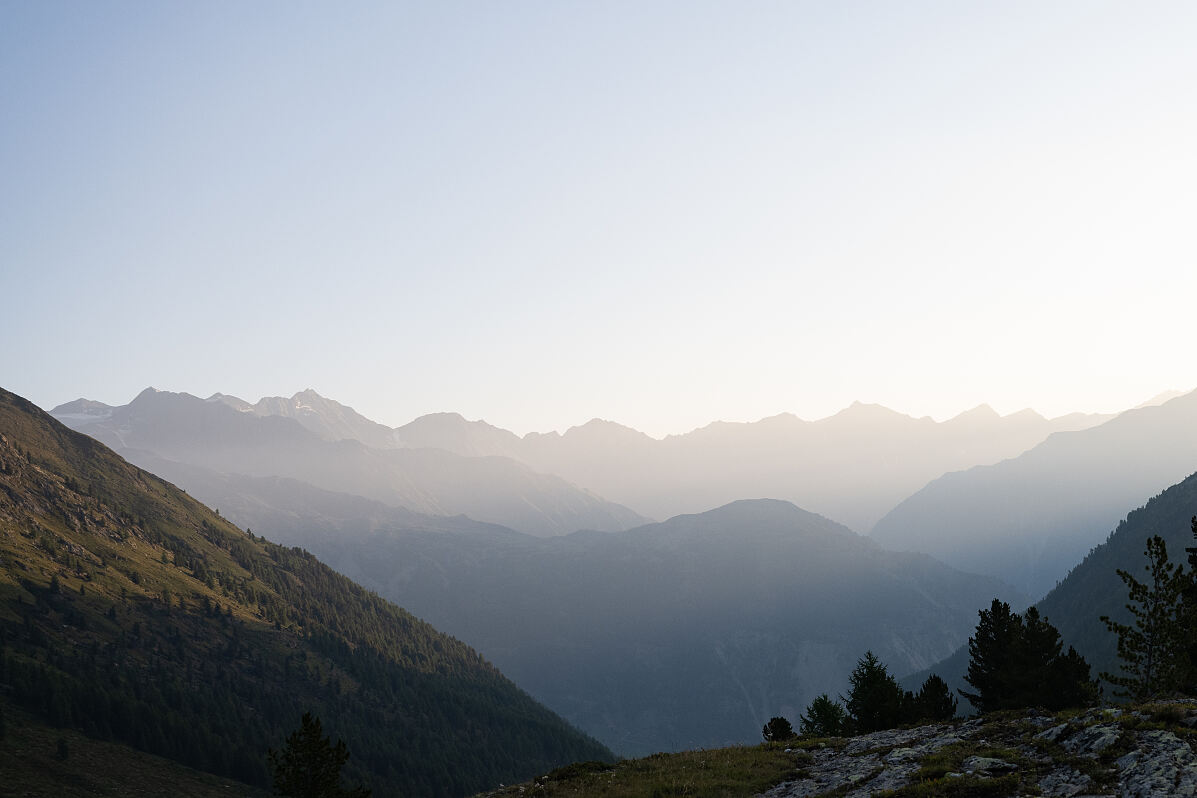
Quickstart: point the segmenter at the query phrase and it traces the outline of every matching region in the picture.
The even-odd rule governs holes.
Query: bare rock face
[[[959,725],[941,724],[919,727],[913,729],[880,731],[841,741],[843,746],[833,745],[811,751],[813,758],[804,778],[779,785],[764,794],[765,798],[804,798],[851,785],[846,795],[853,798],[872,795],[878,792],[896,789],[911,783],[921,768],[924,759],[947,746],[962,743],[981,726],[980,721],[970,721]]]
[[[1172,701],[1131,710],[1092,709],[1076,716],[1049,716],[1030,709],[1020,717],[983,718],[954,723],[878,732],[853,738],[802,742],[795,747],[806,751],[798,778],[775,786],[760,798],[807,798],[835,791],[850,798],[863,798],[914,784],[939,780],[959,780],[958,794],[977,792],[1017,795],[1038,793],[1046,798],[1083,798],[1100,795],[1124,798],[1197,797],[1197,734],[1193,730],[1197,701]]]
[[[1175,733],[1165,730],[1149,730],[1136,733],[1136,749],[1119,758],[1116,763],[1120,771],[1119,795],[1125,798],[1147,798],[1151,796],[1197,796],[1197,758],[1190,744],[1180,739]]]

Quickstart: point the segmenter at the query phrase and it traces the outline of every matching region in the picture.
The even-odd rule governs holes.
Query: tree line
[[[1102,616],[1107,629],[1118,636],[1119,674],[1102,672],[1099,679],[1090,678],[1090,664],[1070,645],[1065,652],[1059,631],[1033,607],[1020,614],[1012,611],[1010,605],[995,598],[988,610],[981,610],[975,633],[968,641],[969,661],[965,682],[973,689],[958,691],[981,713],[1038,706],[1051,711],[1094,705],[1102,698],[1101,680],[1116,688],[1113,695],[1138,701],[1197,692],[1197,545],[1186,548],[1189,570],[1170,562],[1165,541],[1158,535],[1148,539],[1145,550],[1147,579],[1144,583],[1123,568],[1116,571],[1129,590],[1126,608],[1134,622],[1127,624]],[[814,699],[800,716],[799,733],[805,736],[849,736],[903,726],[952,719],[958,710],[957,701],[942,678],[932,673],[917,693],[903,690],[881,661],[869,650],[850,673],[848,694],[835,700],[825,693]],[[761,730],[765,741],[784,740],[796,736],[788,718],[773,717]],[[1195,515],[1189,524],[1197,544],[1197,519]]]

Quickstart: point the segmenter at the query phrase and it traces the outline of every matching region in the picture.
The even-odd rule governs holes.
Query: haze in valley
[[[1197,4],[915,3],[295,3],[0,3],[0,484],[0,639],[19,640],[30,662],[75,662],[83,651],[121,651],[131,696],[149,654],[167,652],[176,670],[155,670],[159,697],[182,695],[181,684],[217,685],[160,739],[138,723],[120,744],[184,751],[191,729],[238,725],[236,745],[214,733],[179,761],[263,787],[266,745],[277,745],[297,694],[368,740],[361,770],[411,794],[454,795],[582,758],[759,742],[763,724],[781,714],[794,721],[816,696],[844,694],[853,665],[872,650],[911,688],[932,671],[958,685],[979,613],[998,597],[1019,611],[1038,602],[1101,668],[1114,657],[1089,609],[1120,606],[1115,568],[1134,568],[1149,530],[1180,543],[1197,481],[1197,374],[1193,354],[1197,261]],[[433,762],[440,721],[477,712],[465,684],[486,684],[509,747],[495,763],[467,720]],[[145,611],[147,642],[127,616]],[[406,739],[414,717],[436,720]]]

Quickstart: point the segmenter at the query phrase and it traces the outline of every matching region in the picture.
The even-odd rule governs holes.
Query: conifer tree
[[[1122,689],[1116,691],[1116,695],[1140,701],[1170,693],[1180,685],[1184,674],[1186,640],[1183,634],[1184,607],[1181,602],[1182,592],[1191,584],[1181,565],[1170,564],[1165,541],[1158,534],[1147,541],[1144,553],[1149,563],[1145,567],[1150,576],[1148,583],[1142,583],[1127,571],[1118,568],[1117,573],[1128,588],[1128,602],[1125,606],[1134,618],[1133,625],[1123,624],[1103,615],[1100,619],[1118,637],[1117,649],[1123,675],[1102,673],[1101,678]]]
[[[973,636],[967,641],[970,658],[965,681],[975,689],[975,693],[960,691],[981,713],[1005,707],[1006,697],[1013,691],[1008,682],[1012,675],[1013,665],[1013,650],[1021,636],[1021,628],[1018,615],[1012,612],[1008,604],[995,598],[988,611],[980,610],[980,620]]]
[[[762,732],[763,737],[766,742],[779,742],[791,739],[796,736],[789,721],[783,717],[777,716],[770,719],[768,723],[764,725]]]
[[[1096,680],[1090,680],[1090,666],[1071,645],[1064,653],[1059,631],[1045,618],[1041,618],[1037,608],[1029,607],[1024,614],[1024,637],[1019,650],[1019,665],[1023,678],[1021,684],[1022,706],[1042,706],[1054,711],[1070,707],[1086,706],[1096,703],[1099,693]]]
[[[1089,705],[1097,698],[1097,684],[1089,679],[1089,665],[1072,647],[1064,654],[1058,631],[1032,607],[1027,610],[1024,617],[1012,611],[1007,603],[994,599],[989,610],[982,610],[977,628],[968,645],[970,660],[965,681],[975,689],[975,693],[959,691],[981,712],[1039,706],[1055,711],[1066,707]]]
[[[957,701],[946,682],[936,674],[931,674],[924,682],[918,693],[913,696],[909,717],[910,721],[944,721],[952,719],[955,715],[957,710]]]
[[[1184,649],[1184,666],[1180,681],[1181,688],[1190,695],[1197,694],[1197,546],[1186,548],[1189,566],[1189,574],[1187,582],[1182,591],[1182,638],[1185,642]],[[1191,518],[1191,528],[1195,541],[1197,541],[1197,515]]]
[[[904,692],[887,670],[871,651],[867,651],[849,677],[851,687],[848,697],[844,699],[847,711],[851,718],[854,732],[860,734],[897,727],[903,718]]]
[[[800,733],[807,736],[824,737],[843,736],[849,734],[849,719],[844,709],[838,702],[832,701],[826,693],[814,699],[800,718]]]
[[[347,789],[340,787],[340,771],[349,757],[345,743],[339,739],[335,746],[323,734],[320,720],[307,712],[302,716],[300,729],[289,735],[282,750],[268,752],[272,767],[275,794],[292,798],[368,798],[371,791],[362,787]]]

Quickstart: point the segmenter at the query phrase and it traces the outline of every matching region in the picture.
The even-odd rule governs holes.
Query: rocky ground
[[[798,776],[763,793],[761,798],[802,798],[831,795],[852,798],[882,795],[898,798],[921,796],[997,796],[1038,795],[1054,798],[1115,795],[1130,798],[1154,796],[1197,796],[1197,701],[1171,701],[1130,709],[1106,708],[1054,715],[1030,711],[910,729],[884,731],[852,738],[796,744],[793,753],[800,759]]]

